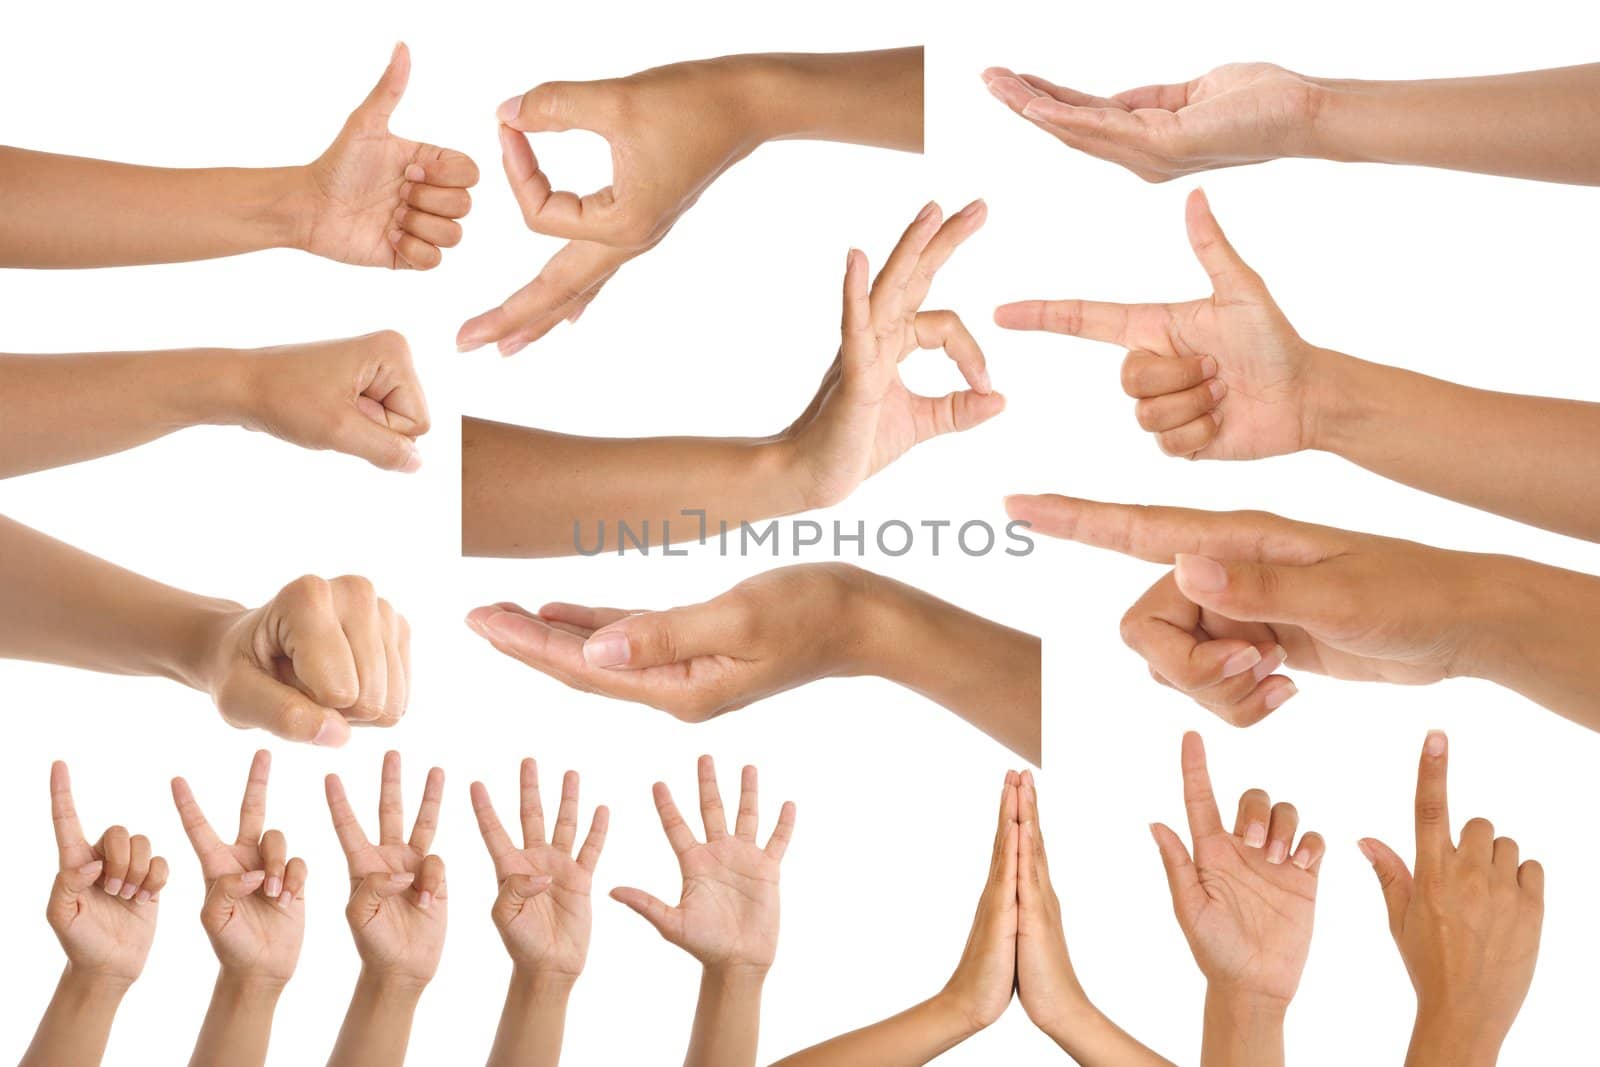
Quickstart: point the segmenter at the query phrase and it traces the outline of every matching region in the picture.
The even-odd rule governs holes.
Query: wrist
[[[956,991],[947,986],[926,1002],[936,1020],[934,1029],[954,1043],[964,1041],[985,1029],[991,1022],[978,1007],[970,1003]]]
[[[124,975],[113,974],[91,968],[85,968],[69,962],[59,980],[58,985],[61,991],[82,1002],[89,1001],[105,1002],[114,1004],[120,1002],[135,980]]]
[[[360,992],[385,1002],[414,1006],[429,983],[429,979],[389,969],[378,969],[363,965],[358,977],[357,988]]]
[[[1293,154],[1302,158],[1316,158],[1342,162],[1374,162],[1362,152],[1359,135],[1364,123],[1371,122],[1370,117],[1363,114],[1374,83],[1345,79],[1310,78],[1309,116],[1305,128],[1305,135]]]
[[[570,994],[579,976],[575,974],[554,972],[546,968],[514,961],[510,985],[512,995],[524,1000],[566,999]]]
[[[1383,417],[1384,389],[1375,386],[1373,372],[1385,369],[1333,350],[1310,346],[1306,358],[1306,386],[1303,398],[1302,423],[1302,449],[1329,452],[1353,461],[1354,449]]]
[[[1214,1021],[1234,1032],[1271,1034],[1282,1030],[1290,1001],[1282,997],[1210,982],[1207,987],[1205,1002],[1205,1015],[1208,1026]]]
[[[1547,576],[1563,574],[1536,563],[1504,555],[1470,554],[1453,584],[1462,600],[1447,606],[1446,616],[1453,618],[1461,633],[1446,667],[1448,677],[1472,677],[1507,685],[1531,664],[1540,662],[1540,651],[1551,643],[1546,630],[1552,621],[1568,617],[1546,594]]]
[[[222,967],[215,982],[214,999],[224,1000],[232,1004],[255,1003],[275,1004],[283,992],[288,980],[283,978]]]
[[[185,686],[208,695],[214,695],[221,670],[221,650],[229,630],[247,610],[241,604],[217,598],[194,597],[171,640],[169,656],[161,673]]]
[[[1458,1013],[1431,1011],[1420,1006],[1405,1060],[1405,1067],[1495,1067],[1504,1033],[1490,1033],[1472,1025],[1476,1015],[1470,1012]]]

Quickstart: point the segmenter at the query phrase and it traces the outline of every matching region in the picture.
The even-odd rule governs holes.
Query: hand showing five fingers
[[[159,896],[170,871],[164,858],[152,855],[150,842],[144,835],[131,835],[122,826],[111,826],[93,846],[85,838],[75,809],[67,766],[59,761],[52,764],[50,780],[51,807],[60,864],[46,908],[47,919],[74,970],[128,984],[139,977],[149,953],[156,928]]]
[[[1102,98],[1060,86],[1033,75],[1019,75],[999,66],[983,71],[983,80],[995,98],[1068,146],[1122,166],[1147,181],[1158,182],[1200,171],[1304,154],[1316,106],[1317,86],[1310,79],[1267,63],[1227,64],[1187,83],[1146,86]]]
[[[1286,1006],[1295,993],[1309,951],[1318,873],[1326,845],[1314,831],[1295,841],[1299,821],[1295,807],[1284,802],[1273,806],[1265,792],[1251,789],[1242,795],[1233,832],[1224,829],[1208,775],[1204,747],[1198,734],[1187,733],[1181,746],[1184,797],[1193,844],[1193,856],[1175,832],[1160,822],[1151,826],[1167,874],[1176,916],[1198,964],[1212,989]]]
[[[1124,390],[1136,399],[1135,412],[1140,427],[1155,434],[1159,446],[1169,455],[1208,459],[1245,460],[1285,454],[1309,447],[1318,351],[1299,337],[1260,279],[1235,252],[1211,212],[1203,192],[1196,190],[1187,198],[1186,221],[1191,247],[1214,284],[1211,297],[1182,303],[1122,305],[1080,300],[1033,300],[1003,305],[995,311],[995,322],[1008,329],[1050,331],[1119,345],[1129,350],[1121,371]]]
[[[702,756],[698,763],[700,805],[706,841],[698,841],[680,813],[665,783],[655,783],[654,798],[666,836],[678,859],[682,878],[680,901],[675,907],[640,889],[625,887],[613,889],[610,896],[642,915],[669,942],[685,950],[707,968],[766,973],[776,956],[779,919],[779,866],[793,834],[795,807],[791,801],[783,804],[777,824],[764,848],[756,842],[759,823],[757,770],[751,766],[744,767],[734,832],[729,833],[711,756]]]
[[[494,864],[499,890],[491,915],[516,966],[541,974],[575,981],[583,969],[590,940],[592,918],[591,891],[593,873],[603,848],[610,816],[606,806],[596,807],[586,839],[574,857],[578,821],[579,779],[576,771],[565,774],[556,822],[547,842],[536,761],[522,760],[520,817],[524,844],[518,849],[496,815],[486,787],[477,781],[469,789],[481,832]]]
[[[172,797],[198,859],[207,886],[200,919],[224,972],[286,983],[293,975],[304,937],[306,865],[300,857],[288,858],[285,836],[278,830],[265,830],[265,808],[271,761],[268,751],[257,751],[251,765],[241,805],[238,833],[233,844],[226,844],[209,824],[183,777],[172,779]]]
[[[917,445],[933,436],[970,429],[1001,412],[1005,399],[992,390],[982,351],[955,312],[920,310],[935,275],[956,249],[984,223],[987,208],[976,200],[945,222],[937,204],[929,203],[908,228],[869,288],[867,257],[857,249],[849,252],[844,282],[844,309],[841,348],[812,403],[788,430],[809,485],[807,507],[827,507],[842,501],[863,481]],[[942,348],[955,363],[969,388],[937,398],[915,395],[904,385],[898,368],[902,360],[918,349]]]
[[[400,269],[430,270],[442,260],[441,249],[458,244],[462,229],[455,220],[467,214],[471,203],[467,189],[478,181],[477,165],[460,152],[399,138],[387,128],[410,76],[410,54],[405,44],[398,44],[382,77],[363,103],[351,114],[334,142],[309,168],[313,199],[301,245],[312,253],[344,263]]]
[[[350,806],[339,776],[330,774],[326,779],[327,800],[334,827],[347,860],[352,890],[346,913],[365,971],[424,985],[433,978],[442,952],[447,918],[447,892],[443,860],[429,851],[436,830],[444,780],[443,770],[431,768],[409,841],[403,835],[403,810],[401,790],[401,760],[398,752],[389,751],[383,761],[379,808],[379,842],[369,842]]]

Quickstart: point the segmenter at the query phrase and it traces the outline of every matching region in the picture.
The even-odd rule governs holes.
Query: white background
[[[0,512],[170,584],[257,604],[300,573],[365,573],[410,618],[415,636],[414,702],[404,725],[334,752],[276,744],[269,818],[311,866],[307,947],[278,1013],[272,1063],[309,1063],[327,1054],[358,966],[342,916],[344,867],[322,803],[321,775],[335,769],[372,820],[381,751],[399,746],[413,805],[430,762],[449,772],[439,850],[450,867],[452,925],[442,967],[415,1021],[412,1063],[469,1062],[488,1050],[509,968],[487,912],[496,887],[465,796],[469,780],[484,777],[504,813],[515,803],[516,758],[535,754],[552,784],[566,766],[582,770],[584,804],[610,803],[614,828],[597,876],[594,946],[568,1018],[568,1063],[671,1063],[680,1057],[696,993],[694,964],[604,893],[630,883],[675,899],[676,871],[649,800],[659,777],[692,809],[695,755],[713,752],[731,792],[741,761],[760,765],[767,825],[784,797],[799,803],[798,833],[785,865],[782,949],[768,986],[761,1051],[766,1060],[899,1010],[938,989],[958,956],[983,875],[1006,752],[939,708],[875,679],[819,684],[696,728],[646,709],[571,692],[495,653],[461,624],[470,607],[502,598],[655,607],[705,598],[773,561],[696,557],[525,562],[458,559],[457,418],[461,412],[592,435],[771,433],[804,408],[837,343],[839,271],[852,243],[877,263],[922,202],[988,197],[991,220],[940,276],[928,305],[957,308],[979,335],[1010,409],[990,426],[918,448],[833,511],[844,520],[983,518],[1000,524],[1003,493],[1052,490],[1114,500],[1246,508],[1595,570],[1596,548],[1417,494],[1321,455],[1233,466],[1169,461],[1135,428],[1110,346],[998,332],[988,318],[997,302],[1039,295],[1181,300],[1206,291],[1183,238],[1182,201],[1193,180],[1155,186],[1065,149],[991,100],[977,72],[1001,63],[1097,93],[1191,77],[1227,60],[1269,59],[1314,75],[1392,77],[1485,73],[1591,61],[1597,21],[1585,4],[1460,5],[1439,16],[1379,2],[1320,9],[1258,5],[990,3],[935,19],[919,4],[817,3],[758,16],[750,6],[624,3],[588,5],[343,5],[288,2],[237,15],[212,5],[25,5],[9,12],[0,42],[0,140],[34,148],[170,165],[295,163],[313,158],[380,73],[394,39],[411,43],[415,73],[394,129],[472,153],[484,172],[463,244],[427,275],[348,268],[287,251],[211,263],[89,272],[8,272],[0,280],[1,348],[23,352],[270,344],[397,328],[411,339],[435,416],[421,474],[408,478],[228,429],[191,430],[128,454],[0,484]],[[1548,867],[1548,914],[1538,976],[1502,1062],[1567,1063],[1594,1001],[1596,736],[1489,685],[1463,681],[1416,691],[1297,677],[1302,694],[1266,723],[1239,733],[1152,682],[1117,637],[1118,617],[1161,569],[1045,542],[1032,557],[868,559],[877,568],[1046,639],[1045,827],[1075,963],[1093,998],[1129,1031],[1184,1064],[1198,1049],[1202,984],[1174,922],[1147,822],[1182,820],[1176,757],[1182,729],[1205,733],[1219,795],[1262,785],[1329,838],[1313,952],[1288,1026],[1291,1063],[1399,1062],[1413,1001],[1356,837],[1378,835],[1409,855],[1414,761],[1426,727],[1451,731],[1453,816],[1486,815]],[[1591,330],[1598,217],[1592,190],[1419,170],[1288,162],[1206,176],[1215,212],[1306,338],[1483,387],[1591,398],[1600,394]],[[927,43],[928,155],[800,143],[767,147],[723,177],[658,249],[623,269],[585,316],[510,360],[453,351],[456,327],[528,280],[558,242],[526,233],[499,171],[493,108],[543,79],[599,77],[706,54],[768,50],[850,50]],[[5,732],[0,808],[7,812],[0,1051],[20,1054],[62,962],[41,913],[52,873],[47,762],[67,758],[90,833],[116,821],[150,835],[175,868],[150,964],[119,1012],[108,1063],[180,1063],[203,1013],[215,964],[196,917],[203,885],[166,791],[181,772],[226,834],[257,736],[226,729],[203,697],[166,683],[0,663]],[[1017,1007],[945,1059],[955,1065],[1057,1055]],[[602,184],[606,155],[592,137],[536,143],[551,170],[578,186]],[[928,354],[910,372],[928,390],[952,388],[954,370]]]

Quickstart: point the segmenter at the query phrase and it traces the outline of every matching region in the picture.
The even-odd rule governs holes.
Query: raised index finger
[[[1326,529],[1260,512],[1210,512],[1186,508],[1106,503],[1049,494],[1006,497],[1007,514],[1042,533],[1117,552],[1153,563],[1171,564],[1179,553],[1200,554],[1219,558],[1291,564],[1311,564],[1327,555],[1318,544]]]
[[[1181,762],[1185,803],[1191,834],[1194,840],[1224,832],[1208,771],[1204,746],[1199,733],[1189,732],[1183,736]]]
[[[329,774],[325,780],[326,798],[337,837],[348,859],[353,859],[357,854],[371,847],[350,805],[341,780],[336,774]]]
[[[497,868],[502,858],[516,851],[515,845],[499,820],[485,786],[478,781],[470,785],[470,796],[481,834],[491,856],[495,860]]]
[[[1417,861],[1418,870],[1440,863],[1453,849],[1447,799],[1447,739],[1443,731],[1433,730],[1427,735],[1419,764],[1415,806]]]
[[[57,761],[52,764],[50,780],[52,819],[62,870],[75,869],[94,860],[92,850],[84,836],[74,805],[68,769],[64,762]]]
[[[226,853],[226,847],[204,815],[185,779],[178,777],[171,781],[172,796],[180,817],[180,821],[207,876],[213,876],[213,867],[211,859],[221,853]]]

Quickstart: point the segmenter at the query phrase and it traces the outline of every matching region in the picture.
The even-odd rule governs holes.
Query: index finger
[[[172,796],[180,817],[180,821],[206,874],[211,875],[209,859],[220,852],[226,852],[226,846],[208,822],[185,779],[178,777],[171,781]]]
[[[246,786],[241,803],[237,841],[242,844],[259,842],[264,832],[267,790],[271,762],[270,753],[264,749],[256,752],[248,773]]]
[[[67,765],[61,761],[55,761],[51,768],[50,781],[52,820],[62,870],[75,869],[93,861],[92,851],[84,836],[75,808]]]
[[[1427,734],[1419,764],[1415,805],[1416,839],[1419,871],[1430,865],[1439,863],[1453,850],[1447,799],[1447,739],[1443,731],[1433,730]]]
[[[680,856],[696,845],[696,839],[675,804],[668,788],[664,783],[658,782],[653,786],[653,795],[663,829],[675,854]]]
[[[1326,557],[1327,551],[1316,543],[1332,531],[1263,512],[1211,512],[1187,508],[1107,503],[1049,494],[1009,496],[1005,500],[1007,514],[1041,533],[1128,555],[1148,562],[1171,564],[1178,553],[1200,554],[1217,558],[1290,564],[1312,564]]]
[[[497,867],[502,858],[516,851],[515,845],[500,821],[485,786],[479,782],[473,782],[470,787],[470,796],[480,831],[486,846]]]
[[[1134,305],[1071,299],[1066,300],[1029,300],[999,305],[994,314],[995,323],[1005,329],[1049,332],[1127,346]]]
[[[1199,734],[1192,731],[1185,733],[1182,741],[1181,760],[1185,805],[1192,838],[1197,841],[1203,837],[1224,832],[1208,771],[1204,746]]]
[[[348,859],[353,859],[356,854],[367,849],[370,845],[351,807],[340,778],[335,774],[328,774],[325,780],[325,793],[334,828],[340,844]]]

